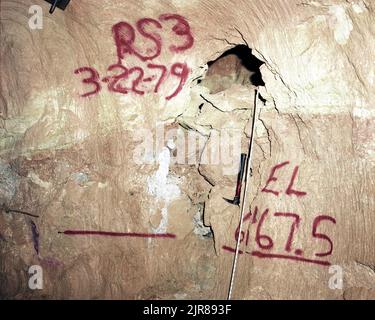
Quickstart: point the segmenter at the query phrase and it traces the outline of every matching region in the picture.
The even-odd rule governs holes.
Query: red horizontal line
[[[286,255],[278,254],[264,253],[257,251],[250,252],[246,251],[245,253],[261,258],[265,258],[284,259],[298,261],[317,264],[326,266],[330,266],[331,264],[327,261],[318,260],[303,258],[304,257]],[[224,244],[221,248],[229,252],[234,253],[237,251],[235,249],[225,245]],[[239,254],[243,254],[243,251],[239,250]]]
[[[176,234],[166,233],[159,234],[153,233],[135,233],[137,232],[126,233],[116,232],[98,231],[74,230],[66,230],[62,232],[58,232],[67,235],[96,235],[100,236],[121,237],[131,237],[152,238],[176,238]]]
[[[225,245],[223,245],[222,248],[223,249],[232,253],[235,253],[236,251],[236,249],[230,247]],[[239,250],[239,254],[243,254],[243,251],[241,250]]]
[[[332,265],[327,261],[318,260],[303,258],[304,257],[285,255],[279,254],[263,253],[258,251],[254,251],[250,253],[252,254],[251,255],[261,258],[270,258],[283,259],[287,259],[292,260],[305,262],[318,264],[321,265],[327,266]]]

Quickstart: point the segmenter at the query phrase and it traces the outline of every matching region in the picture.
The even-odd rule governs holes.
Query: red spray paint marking
[[[293,249],[293,240],[298,230],[302,219],[299,214],[288,212],[276,212],[272,215],[274,218],[283,219],[290,222],[290,227],[288,236],[284,248],[285,253],[274,253],[270,252],[274,247],[274,243],[273,239],[262,231],[262,227],[270,215],[269,209],[264,210],[259,219],[257,219],[258,207],[254,209],[253,216],[251,212],[245,215],[243,222],[251,219],[248,230],[241,232],[240,243],[244,243],[244,247],[248,249],[249,241],[249,233],[251,224],[257,224],[255,228],[255,236],[254,241],[257,248],[265,251],[240,251],[240,253],[245,253],[259,258],[274,259],[280,259],[296,261],[327,266],[331,265],[330,262],[316,259],[303,257],[304,251],[300,248]],[[318,232],[318,228],[321,222],[327,221],[336,224],[336,219],[327,215],[319,215],[313,220],[312,227],[312,238],[317,239],[329,245],[329,249],[324,252],[315,253],[315,257],[325,257],[331,255],[333,251],[333,242],[328,235]],[[276,171],[291,163],[288,160],[273,167],[268,178],[265,187],[261,190],[277,196],[282,192],[270,189],[268,184],[277,182]],[[297,191],[293,187],[300,166],[296,166],[293,171],[290,181],[285,191],[288,196],[296,195],[298,197],[305,196],[307,192]],[[221,249],[233,253],[237,252],[234,248],[224,245]],[[234,234],[235,241],[237,242],[239,237],[239,225]]]
[[[82,93],[81,97],[88,97],[96,94],[101,90],[101,86],[99,82],[99,74],[94,68],[88,67],[82,67],[75,70],[74,73],[77,74],[87,72],[91,75],[89,77],[82,80],[83,83],[93,85],[95,89],[91,91],[83,94]]]
[[[112,29],[113,36],[117,50],[118,63],[121,64],[121,60],[125,58],[126,54],[132,55],[133,54],[143,61],[152,60],[160,55],[161,51],[162,41],[160,35],[155,33],[150,33],[145,30],[146,25],[150,25],[151,24],[155,27],[161,29],[162,25],[156,20],[149,18],[145,18],[139,20],[136,24],[137,29],[140,34],[145,38],[153,42],[153,47],[146,48],[146,53],[151,52],[151,55],[145,55],[141,54],[137,48],[135,48],[135,44],[136,34],[134,29],[129,23],[125,22],[120,22],[114,25]]]
[[[167,71],[168,73],[167,67],[163,65],[149,64],[146,66],[151,69],[157,69],[161,70],[161,74],[159,79],[155,87],[154,92],[157,93],[161,84],[163,83],[167,76]],[[146,81],[146,79],[143,80]]]
[[[288,161],[284,162],[275,166],[271,169],[271,172],[268,179],[266,183],[266,185],[262,190],[262,192],[271,193],[277,196],[278,196],[280,192],[268,189],[267,188],[271,182],[273,182],[277,181],[277,177],[274,176],[274,175],[276,171],[277,170],[290,163],[291,162]]]
[[[82,83],[87,84],[91,86],[95,86],[95,90],[81,94],[81,97],[88,97],[97,94],[102,88],[99,82],[100,81],[107,83],[108,91],[123,94],[127,94],[130,92],[140,95],[144,95],[146,92],[138,88],[141,82],[150,82],[157,78],[156,75],[145,77],[145,72],[143,68],[139,67],[133,67],[129,69],[121,64],[113,64],[108,67],[107,71],[114,71],[119,70],[119,73],[106,76],[101,79],[97,70],[90,67],[83,67],[75,70],[76,75],[85,72],[89,72],[90,76],[82,80]],[[169,100],[178,95],[178,94],[182,89],[188,78],[190,70],[186,64],[187,63],[175,63],[171,66],[170,73],[165,65],[148,64],[146,69],[147,71],[154,70],[160,70],[160,76],[153,90],[154,93],[158,93],[160,87],[167,78],[168,74],[172,77],[178,78],[179,82],[177,87],[173,93],[165,98]]]
[[[272,215],[277,218],[282,217],[291,219],[292,223],[291,224],[287,241],[284,247],[285,253],[290,253],[293,251],[296,256],[303,256],[303,250],[298,248],[297,247],[294,251],[292,247],[294,237],[299,227],[301,220],[300,215],[293,213],[288,213],[276,212]],[[319,225],[324,221],[329,221],[336,224],[336,220],[332,217],[325,215],[319,215],[314,219],[312,229],[312,237],[317,239],[322,240],[329,244],[329,250],[325,252],[315,253],[315,256],[319,257],[323,257],[331,255],[333,251],[333,242],[330,237],[324,234],[317,231]],[[266,220],[269,213],[269,209],[266,209],[261,216],[260,220],[256,227],[255,234],[255,243],[259,249],[270,251],[274,247],[274,243],[273,239],[269,236],[264,234],[261,230],[263,225]],[[249,228],[245,234],[242,230],[240,242],[245,242],[246,248],[249,244]],[[239,229],[237,228],[235,232],[235,241],[237,242],[239,235]],[[250,213],[246,215],[246,219],[250,219]],[[254,213],[258,212],[258,208],[256,207]],[[226,247],[225,250],[228,251],[228,247]]]
[[[257,222],[258,207],[256,206],[253,213],[251,212],[247,213],[243,218],[243,222],[245,222],[251,219],[251,224],[256,224]],[[241,231],[241,237],[240,242],[242,242],[245,240],[246,247],[249,243],[249,239],[250,233],[249,229],[247,230],[245,230]],[[238,241],[240,225],[239,224],[235,232],[235,239],[236,243]],[[251,218],[252,216],[252,220]]]
[[[175,76],[180,78],[180,82],[177,88],[174,93],[171,94],[171,95],[165,98],[168,100],[169,100],[176,96],[182,89],[188,77],[190,71],[188,67],[185,63],[176,63],[172,65],[170,73]]]
[[[223,249],[229,252],[234,253],[236,252],[236,249],[230,247],[225,245],[223,245],[222,248]],[[243,251],[241,250],[239,250],[239,254],[243,254]]]
[[[191,32],[190,26],[186,19],[184,17],[177,14],[162,14],[159,18],[160,21],[166,21],[173,20],[177,21],[177,22],[172,29],[175,33],[177,35],[183,37],[185,37],[185,41],[181,46],[171,45],[169,48],[171,52],[179,53],[192,47],[194,43],[194,38]]]
[[[123,21],[116,24],[112,27],[112,31],[117,50],[118,64],[121,64],[121,60],[125,57],[126,54],[131,54],[135,53],[133,47],[133,46],[135,39],[135,33],[134,28],[128,23]]]
[[[287,165],[291,164],[288,160],[284,162],[276,165],[271,169],[271,172],[265,186],[262,190],[262,192],[275,194],[273,195],[278,196],[282,192],[280,191],[276,191],[268,188],[270,183],[275,182],[279,179],[275,176],[276,171]],[[295,195],[298,197],[304,196],[308,193],[302,191],[298,191],[294,189],[293,188],[294,183],[298,173],[299,166],[295,166],[293,173],[285,193],[290,196]]]
[[[309,259],[298,256],[279,254],[263,253],[259,251],[254,251],[250,252],[246,251],[245,253],[260,258],[279,259],[286,260],[290,260],[308,263],[316,264],[324,266],[330,266],[331,264],[330,262],[326,261],[311,259]],[[237,252],[236,251],[235,249],[225,245],[221,247],[224,250],[233,253]],[[240,249],[239,254],[243,254],[243,250],[242,252]]]
[[[163,14],[159,16],[159,21],[151,18],[143,18],[137,21],[134,28],[129,22],[121,21],[112,26],[112,33],[116,49],[117,63],[110,66],[106,71],[112,71],[115,69],[121,70],[120,74],[109,76],[105,76],[100,80],[98,71],[90,67],[82,67],[75,70],[74,74],[88,73],[87,77],[82,79],[82,83],[90,86],[90,90],[80,95],[83,97],[87,97],[95,95],[101,91],[102,87],[100,82],[108,83],[108,91],[123,94],[131,92],[140,95],[144,95],[146,91],[141,90],[138,86],[140,83],[151,82],[156,78],[156,75],[148,76],[144,76],[147,71],[152,71],[156,69],[160,72],[160,76],[153,89],[153,93],[158,93],[160,87],[164,82],[168,75],[179,78],[178,85],[174,92],[165,97],[168,101],[179,94],[187,80],[190,70],[185,63],[175,63],[169,68],[164,65],[149,63],[146,69],[138,66],[128,69],[123,62],[127,56],[132,55],[144,62],[153,60],[161,55],[163,43],[163,39],[159,33],[166,29],[171,28],[172,34],[169,38],[173,37],[173,33],[178,38],[175,43],[169,46],[169,50],[174,53],[179,53],[191,48],[194,43],[194,38],[189,23],[183,16],[176,14]],[[146,43],[144,48],[138,48],[135,43],[140,35]],[[132,74],[136,74],[135,79],[130,79]],[[127,86],[123,84],[127,81],[132,83]]]
[[[135,47],[136,31],[131,24],[123,21],[116,24],[112,27],[112,31],[113,37],[117,50],[118,64],[127,56],[125,54],[134,55],[143,61],[152,60],[158,57],[161,53],[163,41],[159,33],[147,31],[151,26],[154,30],[158,29],[160,30],[164,28],[159,21],[151,18],[144,18],[136,21],[136,28],[142,37],[146,39],[152,43],[152,45],[143,50],[149,55],[142,54],[139,49]],[[189,23],[183,16],[176,14],[163,14],[158,18],[162,22],[167,22],[171,20],[176,22],[172,28],[172,31],[178,36],[184,39],[183,43],[179,45],[170,45],[169,50],[174,53],[178,53],[191,48],[194,44],[194,40]]]
[[[293,185],[298,172],[299,167],[297,166],[296,166],[293,172],[293,174],[287,189],[286,192],[287,195],[291,195],[293,194],[299,197],[303,196],[307,194],[306,192],[298,191],[293,189]]]
[[[176,234],[166,233],[161,234],[147,233],[134,233],[136,232],[128,233],[115,232],[99,231],[98,231],[76,230],[66,230],[62,232],[58,232],[61,234],[70,235],[95,235],[99,236],[120,237],[130,237],[151,238],[176,238]]]
[[[259,248],[266,250],[269,250],[273,248],[274,244],[272,239],[268,236],[261,233],[261,228],[263,225],[263,224],[269,213],[269,209],[267,208],[262,214],[256,229],[255,241]]]
[[[335,224],[336,224],[336,220],[333,218],[329,216],[324,215],[320,215],[314,219],[313,225],[312,236],[315,238],[322,239],[326,241],[330,244],[330,250],[324,253],[317,253],[314,255],[321,257],[331,255],[333,250],[333,243],[331,239],[326,235],[317,232],[317,230],[318,226],[321,221],[326,220],[330,221]]]
[[[254,251],[250,253],[253,256],[255,256],[260,258],[283,259],[298,261],[326,266],[330,266],[331,264],[330,262],[326,261],[310,259],[305,258],[298,256],[287,255],[279,254],[263,253],[258,251]]]
[[[269,215],[269,209],[266,209],[262,214],[256,227],[254,240],[258,248],[267,252],[254,251],[256,256],[262,258],[272,258],[285,259],[324,265],[330,265],[330,263],[326,261],[317,260],[313,258],[303,258],[303,250],[299,248],[293,249],[292,246],[294,237],[298,230],[301,220],[301,216],[295,213],[283,212],[275,212],[272,216],[279,219],[283,218],[291,221],[289,232],[286,243],[284,247],[285,253],[271,253],[270,251],[274,246],[274,242],[272,238],[261,231],[263,225]],[[325,252],[314,253],[316,257],[323,257],[331,255],[333,251],[333,242],[330,237],[322,233],[317,230],[321,222],[328,221],[335,224],[336,220],[332,217],[325,215],[319,215],[314,219],[312,227],[312,237],[328,243],[330,248]],[[246,232],[242,231],[241,236],[240,243],[244,243],[246,249],[249,244],[249,228]],[[251,220],[249,224],[254,224],[258,222],[254,218],[258,211],[258,207],[255,207],[253,219],[251,219],[251,212],[246,215],[243,220]],[[225,245],[221,248],[232,253],[236,250]],[[239,232],[239,226],[235,232],[235,241],[238,242]],[[245,253],[251,254],[252,253],[246,250]]]
[[[274,215],[276,217],[281,217],[293,218],[294,220],[291,226],[291,227],[287,242],[285,246],[285,250],[286,252],[290,252],[292,249],[292,245],[294,234],[297,228],[299,227],[300,219],[299,215],[295,214],[296,213],[291,213],[275,212]]]
[[[159,29],[162,29],[162,25],[156,20],[151,18],[144,18],[142,19],[141,19],[136,23],[137,29],[142,36],[152,41],[154,45],[154,47],[155,48],[146,50],[146,52],[156,52],[152,55],[147,57],[140,57],[143,61],[147,60],[151,60],[159,56],[161,52],[162,42],[161,36],[159,34],[155,33],[151,33],[146,31],[146,26],[150,24]]]

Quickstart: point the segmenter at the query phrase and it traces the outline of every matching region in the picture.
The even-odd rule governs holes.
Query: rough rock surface
[[[235,54],[222,54],[238,45],[247,46],[263,64],[260,68],[264,85],[260,89],[251,175],[248,192],[249,206],[244,224],[233,298],[249,299],[374,299],[375,291],[375,82],[375,2],[366,0],[264,1],[174,1],[120,1],[108,0],[72,1],[67,10],[48,15],[49,6],[45,1],[1,0],[0,185],[0,297],[8,299],[50,298],[163,299],[226,299],[231,271],[240,209],[223,200],[234,195],[240,152],[246,152],[254,103],[255,87],[249,79],[253,74]],[[30,290],[28,269],[32,264],[43,267],[43,290]],[[44,12],[42,29],[30,29],[30,21],[36,12],[28,9],[37,2]],[[105,235],[71,235],[66,230],[113,232]],[[130,24],[135,32],[135,45],[127,47],[132,31]],[[18,210],[40,216],[35,218],[8,209]],[[341,271],[342,283],[332,281]],[[128,69],[114,66],[121,61]],[[172,96],[180,82],[181,90]],[[151,234],[171,237],[146,237]]]

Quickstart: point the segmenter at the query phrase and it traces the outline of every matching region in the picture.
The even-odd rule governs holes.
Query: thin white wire
[[[246,202],[247,196],[247,190],[251,165],[254,137],[257,112],[257,104],[259,93],[259,88],[257,88],[255,96],[252,126],[251,134],[251,138],[249,146],[248,156],[246,164],[245,184],[244,187],[242,204],[240,212],[240,218],[239,231],[236,246],[235,254],[233,263],[230,283],[228,295],[227,300],[231,300],[233,289],[235,276],[237,265],[241,236],[243,224],[243,220]]]

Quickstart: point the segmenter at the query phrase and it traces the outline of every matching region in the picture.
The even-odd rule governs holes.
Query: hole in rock
[[[252,49],[245,45],[238,45],[223,53],[223,54],[215,60],[207,62],[208,68],[205,78],[201,82],[202,85],[210,89],[210,93],[212,94],[229,89],[231,87],[235,84],[245,85],[264,86],[264,82],[260,71],[260,67],[264,62],[260,60],[252,54]]]

